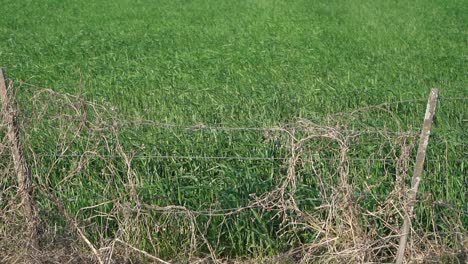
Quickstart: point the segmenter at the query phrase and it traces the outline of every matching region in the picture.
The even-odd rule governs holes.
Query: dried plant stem
[[[142,250],[137,248],[126,242],[119,239],[115,239],[115,241],[120,243],[130,248],[135,251],[140,253],[149,258],[164,264],[170,264],[170,262],[165,261],[150,254]]]

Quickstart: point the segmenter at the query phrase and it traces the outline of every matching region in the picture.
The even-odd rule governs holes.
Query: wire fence
[[[378,104],[347,112],[327,115],[322,123],[300,118],[279,126],[255,127],[198,124],[190,125],[163,123],[150,120],[131,120],[124,118],[107,106],[87,101],[80,97],[41,88],[21,81],[20,84],[38,88],[31,96],[27,115],[18,115],[22,120],[18,123],[25,157],[34,178],[34,191],[41,220],[42,248],[57,247],[54,243],[64,237],[72,237],[75,244],[79,241],[87,248],[94,261],[107,264],[119,259],[148,260],[164,263],[193,262],[215,263],[228,262],[239,256],[263,255],[274,259],[280,251],[287,261],[304,263],[317,261],[390,262],[395,258],[402,220],[408,212],[408,183],[413,170],[415,151],[420,133],[356,123],[356,113],[370,112],[383,106],[426,101],[418,99]],[[443,254],[460,254],[464,249],[468,211],[465,194],[466,154],[458,148],[467,144],[442,134],[433,137],[421,191],[418,195],[414,222],[411,231],[411,246],[405,254],[410,258],[421,261]],[[0,143],[1,199],[0,222],[11,228],[0,228],[1,235],[11,241],[24,239],[22,230],[18,186],[14,177],[17,168],[7,134],[3,132]],[[207,136],[194,135],[193,131],[222,132]],[[0,239],[3,247],[15,252],[16,247]],[[441,99],[440,103],[467,99],[450,97]],[[144,126],[163,130],[159,132],[137,130]],[[397,110],[388,110],[388,120],[393,120]],[[0,129],[5,130],[9,124],[3,123]],[[241,135],[237,131],[254,134]]]
[[[197,160],[223,160],[268,161],[287,161],[289,158],[271,157],[253,157],[231,156],[191,156],[169,155],[135,155],[132,153],[127,153],[123,155],[133,158],[131,159],[163,159],[176,160],[180,159]],[[34,153],[34,157],[41,158],[87,158],[110,159],[120,159],[125,158],[121,155],[112,155],[90,154],[77,154],[45,153]],[[347,162],[398,162],[394,159],[388,158],[348,158]],[[322,157],[314,159],[301,159],[304,163],[309,163],[321,161],[340,161],[340,158],[325,158]],[[467,162],[468,159],[444,159],[428,159],[427,162],[438,162],[442,161],[457,162]],[[10,157],[12,154],[0,154],[0,156],[6,157]]]

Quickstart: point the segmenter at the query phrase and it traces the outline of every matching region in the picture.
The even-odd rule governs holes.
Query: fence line
[[[262,127],[235,127],[213,126],[203,124],[187,125],[182,125],[170,123],[161,123],[147,120],[149,121],[131,121],[122,124],[130,126],[148,126],[162,128],[179,128],[179,129],[196,131],[197,130],[209,130],[232,131],[252,131],[275,132],[284,132],[289,130],[287,129],[293,129],[297,131],[310,131],[310,128],[304,128],[298,127],[293,123],[286,124],[282,126]],[[356,135],[363,134],[388,134],[393,135],[412,136],[416,136],[420,133],[416,131],[408,131],[404,132],[387,130],[356,130],[342,129],[336,128],[336,132]]]
[[[163,123],[147,120],[145,121],[129,121],[120,123],[116,123],[112,125],[106,125],[110,128],[114,127],[135,126],[148,126],[157,128],[170,129],[174,128],[183,130],[194,131],[206,130],[225,131],[248,131],[271,132],[288,132],[292,130],[303,132],[311,131],[315,130],[307,127],[304,128],[299,126],[295,123],[287,123],[282,126],[260,127],[234,127],[220,126],[206,125],[201,123],[193,125],[185,125],[170,123]],[[334,132],[344,134],[355,136],[366,134],[394,135],[399,136],[418,136],[420,132],[416,131],[402,131],[380,130],[358,130],[334,128]],[[76,121],[81,121],[83,120],[76,119]],[[299,119],[298,123],[302,122]]]
[[[290,158],[271,157],[245,156],[195,156],[173,155],[132,155],[132,153],[125,153],[126,156],[131,159],[188,159],[211,160],[240,160],[263,161],[286,161]],[[118,155],[100,154],[64,154],[42,153],[34,153],[33,157],[45,158],[49,157],[60,158],[98,158],[121,159],[126,159],[122,154]],[[346,158],[345,161],[367,161],[378,162],[397,162],[397,159],[383,158]],[[343,159],[335,158],[317,157],[319,158],[305,159],[300,160],[304,162],[329,161],[340,161]],[[437,162],[441,160],[455,162],[466,162],[468,159],[447,159],[428,159],[427,162]],[[0,157],[10,157],[10,154],[0,153]]]
[[[468,215],[468,209],[457,208],[457,206],[449,203],[447,203],[443,201],[436,201],[431,204],[434,206],[440,206],[451,210],[462,214],[464,215]]]
[[[296,126],[297,124],[292,123],[286,124],[283,126],[261,127],[236,127],[214,126],[206,125],[202,124],[188,125],[182,125],[171,123],[161,123],[147,120],[149,121],[132,121],[114,124],[118,127],[131,126],[149,126],[157,128],[170,129],[174,128],[184,130],[194,131],[205,130],[228,131],[249,131],[272,132],[288,132],[289,130],[293,130],[301,132],[305,132],[313,130],[309,128],[304,128]],[[363,134],[373,134],[405,136],[418,136],[420,132],[414,131],[408,131],[404,132],[387,130],[356,130],[342,129],[336,128],[335,131],[341,134],[347,134],[355,136]],[[116,127],[113,125],[108,125],[108,127]]]
[[[171,123],[161,123],[149,120],[147,121],[131,121],[120,123],[116,123],[117,127],[134,126],[149,126],[157,128],[170,129],[174,128],[183,130],[194,131],[209,130],[222,131],[249,131],[272,132],[288,132],[290,128],[299,131],[309,131],[312,129],[298,127],[293,123],[289,123],[282,126],[260,127],[236,127],[214,126],[201,124],[189,125],[182,125]],[[404,136],[419,136],[419,131],[402,131],[380,130],[358,130],[342,129],[336,128],[336,133],[346,134],[355,136],[365,134],[372,134]],[[433,136],[437,136],[432,140],[445,140],[439,136],[445,134],[435,132]],[[465,131],[449,130],[451,134]],[[0,123],[0,128],[4,128],[4,125]],[[108,125],[109,128],[116,127],[112,125]],[[447,140],[448,143],[453,140]]]
[[[297,240],[300,247],[304,246],[304,261],[318,249],[326,255],[346,258],[353,254],[351,262],[382,260],[376,252],[385,246],[393,255],[395,243],[391,240],[400,236],[396,231],[399,220],[407,211],[406,196],[408,175],[414,167],[413,148],[419,132],[386,130],[386,125],[380,130],[362,123],[365,130],[347,130],[302,120],[282,126],[260,127],[228,127],[220,125],[180,125],[142,120],[123,122],[100,105],[87,102],[81,97],[46,90],[44,96],[36,97],[46,108],[39,108],[39,118],[44,118],[48,106],[57,103],[57,126],[45,126],[46,130],[57,131],[57,149],[45,150],[41,153],[32,148],[26,153],[35,169],[37,191],[46,202],[59,207],[59,215],[65,216],[70,227],[80,234],[96,255],[106,259],[105,252],[114,245],[112,241],[131,241],[134,250],[153,256],[142,250],[152,246],[151,254],[159,254],[162,247],[153,243],[153,238],[159,243],[159,228],[167,229],[167,234],[178,236],[176,243],[167,238],[169,245],[191,258],[198,249],[217,263],[221,256],[216,250],[231,244],[221,245],[219,237],[207,238],[208,230],[220,236],[224,227],[227,231],[232,223],[248,230],[250,226],[242,221],[267,226],[273,218],[283,218],[281,224],[270,227],[277,237],[286,237],[292,242],[306,224],[316,238],[304,244]],[[197,153],[189,143],[185,151],[161,151],[131,146],[128,150],[122,146],[118,125],[163,127],[171,129],[278,132],[289,133],[288,141],[281,137],[279,144],[282,152],[271,154],[245,148],[240,151]],[[457,200],[461,194],[446,195],[444,191],[448,185],[417,194],[415,198],[430,217],[437,213],[443,213],[444,219],[430,227],[423,221],[418,222],[424,230],[414,228],[415,233],[438,229],[441,222],[446,230],[465,231],[464,226],[458,224],[468,212],[463,206],[463,198]],[[227,174],[232,167],[220,163],[215,166],[183,166],[182,160],[215,160],[272,161],[278,163],[265,163],[258,167],[245,164],[239,168],[253,170],[253,178],[234,177],[217,182],[216,176],[210,176],[210,169],[218,169]],[[152,177],[151,181],[146,181],[144,170],[132,159],[171,159],[181,170],[164,167],[168,162],[162,162],[161,177]],[[442,166],[433,171],[435,182],[445,169],[454,167],[447,162],[466,162],[463,156],[450,159],[446,154],[425,160]],[[325,157],[315,156],[316,149],[303,147],[309,141],[325,135],[334,142],[325,146]],[[383,135],[371,142],[370,155],[355,155],[353,145],[366,147],[369,143],[364,136],[362,141],[355,140],[354,136],[373,133]],[[451,249],[448,245],[429,239],[415,240],[411,250],[426,250],[434,245]],[[226,218],[252,209],[261,210],[260,216],[253,212],[249,219],[237,218],[231,223],[225,223]],[[116,221],[111,233],[99,233],[104,226],[94,225],[95,220]],[[425,101],[417,99],[386,103],[367,107],[371,110],[379,107],[393,115],[392,109],[382,107],[387,105]],[[305,167],[311,180],[302,181],[304,173],[298,172],[306,162],[321,162],[325,165]],[[372,171],[373,166],[367,163],[350,165],[354,162],[396,162],[395,166],[381,165],[378,171]],[[329,115],[320,120],[339,123],[339,127],[355,127],[344,118],[333,120]],[[98,116],[85,121],[74,118],[75,113],[86,115],[88,110]],[[341,240],[322,251],[328,237]],[[98,166],[93,166],[91,158],[106,159]],[[44,218],[44,229],[53,228],[48,218]],[[224,217],[220,223],[211,224],[214,216]],[[14,190],[12,186],[10,203],[16,205]],[[273,166],[273,172],[265,179],[263,171],[270,171]],[[383,228],[368,227],[368,223],[376,223]],[[375,244],[376,239],[385,240],[383,246]],[[60,158],[81,158],[78,160],[60,160]],[[449,185],[460,189],[459,182]],[[288,226],[300,226],[293,230],[287,230]],[[243,244],[247,241],[243,238],[235,238]],[[0,153],[0,157],[12,157],[5,153]],[[260,230],[260,234],[268,236],[267,231]],[[75,144],[85,143],[74,150]],[[41,204],[45,210],[55,211]],[[6,166],[5,176],[11,168]],[[443,233],[434,230],[436,236]],[[433,183],[429,179],[425,186]],[[87,240],[87,234],[94,239]],[[278,135],[271,133],[267,137]],[[175,217],[171,214],[184,215]]]

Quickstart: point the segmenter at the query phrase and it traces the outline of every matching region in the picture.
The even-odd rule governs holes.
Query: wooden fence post
[[[438,89],[433,89],[431,90],[427,105],[423,126],[420,136],[420,140],[416,160],[411,187],[407,195],[407,206],[404,215],[404,222],[400,234],[399,248],[397,253],[396,264],[402,264],[404,260],[404,256],[408,237],[410,230],[413,211],[416,201],[416,197],[421,180],[428,143],[437,104],[438,94]]]
[[[39,249],[38,236],[38,211],[34,200],[33,193],[32,178],[31,173],[25,159],[20,139],[20,132],[16,121],[15,110],[10,100],[4,73],[2,68],[0,70],[0,98],[2,106],[2,113],[3,121],[7,127],[7,137],[9,141],[13,159],[15,171],[17,176],[19,194],[21,198],[21,203],[24,215],[28,233],[30,246]]]

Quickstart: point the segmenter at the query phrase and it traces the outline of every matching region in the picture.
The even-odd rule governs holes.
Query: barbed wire
[[[218,126],[206,125],[202,123],[197,124],[193,125],[182,125],[171,123],[162,123],[151,121],[131,121],[123,123],[123,125],[134,126],[150,126],[160,128],[175,128],[185,130],[189,130],[193,131],[200,130],[208,130],[231,131],[251,131],[274,132],[284,132],[293,129],[297,131],[310,131],[310,128],[302,128],[297,126],[293,123],[286,124],[282,126],[260,127],[236,127]],[[351,134],[355,135],[362,134],[384,134],[395,135],[410,136],[419,135],[419,132],[415,131],[405,131],[377,130],[355,130],[335,128],[336,132],[346,134]]]
[[[201,123],[193,125],[183,125],[171,123],[162,123],[151,121],[128,121],[121,123],[117,123],[113,125],[108,125],[109,129],[116,126],[121,128],[128,126],[150,126],[154,128],[171,129],[177,129],[195,132],[196,131],[225,131],[229,132],[236,131],[248,131],[271,132],[288,132],[292,129],[301,132],[306,132],[312,130],[309,128],[296,127],[294,123],[285,124],[284,126],[258,127],[244,127],[218,126],[206,125]],[[335,131],[338,133],[354,136],[363,135],[363,134],[404,136],[409,137],[415,137],[419,135],[420,131],[402,131],[380,130],[377,129],[373,130],[357,130],[336,128]],[[451,139],[442,138],[445,136],[461,133],[465,133],[464,131],[450,130],[448,134],[439,132],[434,132],[431,140],[442,141],[443,143],[448,142],[460,143],[457,145],[465,145],[467,144]],[[5,124],[0,124],[0,129],[5,128]]]
[[[192,131],[208,131],[212,130],[217,131],[249,131],[272,132],[288,132],[291,130],[306,132],[314,129],[305,127],[301,127],[294,123],[289,123],[282,126],[274,126],[256,127],[248,126],[244,127],[240,126],[234,127],[231,126],[207,125],[200,123],[193,125],[186,125],[171,123],[163,123],[146,120],[144,121],[127,121],[106,126],[110,128],[112,127],[139,126],[150,126],[155,128],[172,129],[178,129]],[[418,131],[402,131],[380,130],[377,129],[373,130],[363,130],[341,129],[337,127],[332,129],[338,133],[356,136],[362,134],[377,134],[386,135],[409,136],[416,136],[421,133]]]
[[[33,153],[33,157],[45,158],[49,157],[58,158],[92,158],[125,159],[125,157],[132,159],[183,159],[214,160],[237,160],[260,161],[286,161],[290,158],[272,157],[238,156],[201,156],[179,155],[134,155],[131,153],[127,153],[124,155],[98,154],[71,154],[37,153]],[[351,158],[344,159],[344,161],[362,161],[383,162],[397,162],[397,159],[383,158]],[[318,158],[300,159],[303,162],[336,161],[343,161],[342,159],[338,158],[316,157]],[[466,162],[468,159],[457,159],[444,158],[440,159],[428,159],[427,162],[449,161],[456,162]],[[0,156],[7,157],[12,156],[9,154],[1,153]]]
[[[439,96],[438,100],[441,101],[458,101],[456,100],[464,101],[468,100],[468,97],[451,97]]]

